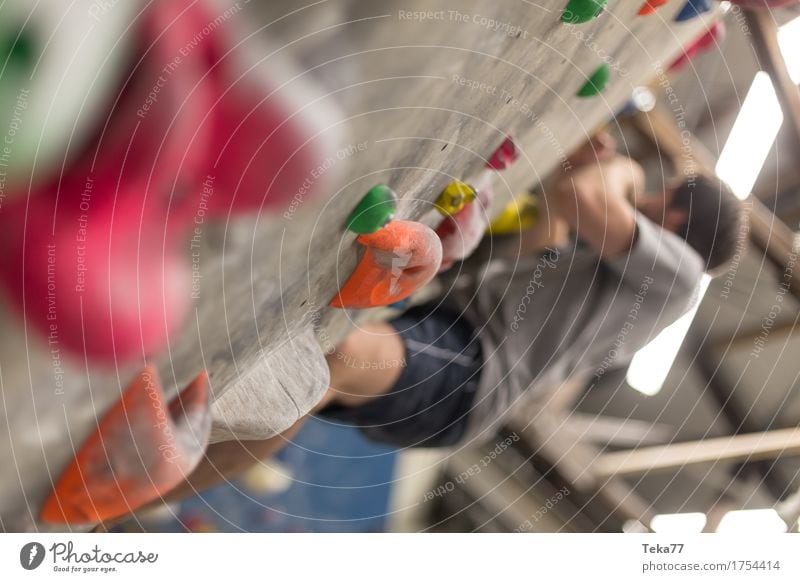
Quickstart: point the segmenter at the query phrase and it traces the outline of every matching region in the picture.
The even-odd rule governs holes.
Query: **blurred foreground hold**
[[[173,400],[167,404],[155,369],[147,366],[131,383],[117,404],[110,409],[99,423],[96,430],[83,444],[73,460],[62,474],[43,507],[41,520],[52,523],[88,524],[111,519],[139,509],[147,503],[159,498],[181,482],[190,474],[205,452],[210,426],[208,380],[203,372]]]

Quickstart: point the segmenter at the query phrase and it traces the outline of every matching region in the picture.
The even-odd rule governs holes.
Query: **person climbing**
[[[569,158],[573,169],[556,174],[542,189],[543,218],[538,228],[524,233],[519,241],[527,254],[491,260],[474,272],[459,275],[443,297],[411,309],[391,322],[367,324],[348,336],[329,360],[332,387],[318,413],[325,419],[356,425],[368,438],[402,447],[452,446],[460,442],[491,438],[506,416],[527,392],[555,389],[572,376],[602,375],[608,367],[625,365],[639,349],[687,311],[703,272],[717,273],[734,254],[740,233],[741,205],[725,185],[715,179],[697,175],[656,193],[644,194],[644,171],[634,160],[617,154],[612,137],[603,131]],[[404,362],[402,366],[380,366],[392,362]]]
[[[458,275],[446,294],[431,302],[412,308],[393,321],[368,323],[353,332],[327,356],[331,387],[314,412],[326,421],[356,425],[369,439],[402,447],[442,447],[489,438],[526,393],[555,389],[573,375],[602,375],[610,365],[625,365],[633,354],[686,311],[703,273],[717,274],[735,253],[742,218],[741,205],[725,185],[712,177],[696,176],[652,194],[643,193],[644,173],[639,163],[616,153],[613,139],[603,132],[570,157],[571,169],[560,171],[542,187],[542,216],[537,228],[522,233],[519,246],[526,254],[493,259],[471,273]],[[282,447],[299,425],[266,441],[228,442],[212,446],[205,461],[188,481],[192,488],[201,489],[222,477],[232,475]]]

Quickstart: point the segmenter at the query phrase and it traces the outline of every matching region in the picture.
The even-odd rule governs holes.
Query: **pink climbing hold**
[[[112,366],[136,360],[155,353],[166,345],[171,333],[180,326],[190,305],[191,270],[175,237],[169,234],[168,216],[138,196],[147,189],[143,183],[133,182],[121,187],[117,198],[93,198],[65,191],[58,202],[51,196],[42,195],[11,200],[0,213],[0,286],[31,329],[39,330],[42,342],[49,341],[66,355]]]
[[[327,154],[320,147],[320,139],[313,136],[328,127],[329,120],[321,121],[320,108],[298,110],[289,88],[278,90],[279,79],[269,79],[270,68],[249,71],[242,69],[229,23],[208,29],[217,16],[208,2],[175,0],[151,4],[143,22],[139,49],[144,55],[124,91],[124,98],[110,114],[110,128],[104,134],[138,156],[145,155],[139,167],[154,174],[154,181],[167,188],[174,183],[179,187],[173,209],[190,221],[201,211],[205,217],[227,218],[228,213],[282,211]],[[154,87],[158,87],[158,99],[150,97]],[[314,184],[310,191],[317,192],[321,184]],[[112,162],[122,160],[119,156],[110,157]]]
[[[480,188],[477,193],[477,197],[471,204],[467,204],[462,210],[455,214],[444,218],[437,228],[436,233],[440,238],[442,246],[442,262],[439,273],[449,269],[456,262],[466,258],[473,253],[480,243],[485,233],[489,219],[487,212],[492,196],[490,188]]]
[[[517,160],[519,153],[513,138],[507,137],[491,156],[487,163],[486,167],[493,170],[504,170]]]
[[[209,30],[208,25],[216,16],[207,2],[175,0],[151,4],[142,16],[138,31],[138,55],[117,100],[101,115],[96,135],[63,171],[25,191],[10,195],[0,211],[0,284],[19,313],[39,333],[43,342],[57,336],[58,345],[68,354],[108,365],[118,365],[159,352],[179,327],[190,305],[191,268],[184,255],[190,231],[215,218],[222,221],[231,213],[283,210],[326,156],[312,138],[321,128],[281,92],[273,92],[268,72],[244,75],[236,67],[240,60],[230,55],[234,45],[225,24]]]

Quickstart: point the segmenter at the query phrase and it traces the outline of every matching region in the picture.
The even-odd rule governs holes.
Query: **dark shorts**
[[[456,311],[430,304],[412,308],[390,323],[403,339],[406,351],[403,370],[397,382],[388,393],[357,407],[329,406],[319,412],[321,416],[356,426],[371,440],[403,447],[444,447],[454,445],[465,434],[468,416],[478,384],[482,362],[481,348],[472,328]]]

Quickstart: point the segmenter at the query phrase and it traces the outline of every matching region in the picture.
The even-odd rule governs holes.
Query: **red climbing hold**
[[[202,373],[167,405],[155,368],[148,366],[142,370],[130,384],[118,402],[107,412],[62,474],[44,504],[41,514],[42,521],[52,523],[89,524],[104,521],[132,512],[161,497],[185,479],[204,455],[210,431],[209,394],[206,372]]]
[[[724,22],[720,20],[710,25],[707,31],[687,46],[679,57],[669,66],[668,71],[673,72],[682,68],[691,62],[698,55],[708,51],[719,44],[725,38],[726,30]]]
[[[357,236],[358,242],[365,247],[365,253],[354,271],[330,303],[333,308],[366,308],[388,305],[404,299],[426,284],[436,275],[442,260],[442,247],[438,236],[427,226],[415,222],[395,220],[376,232]]]
[[[519,153],[515,143],[511,137],[507,137],[491,156],[486,167],[495,170],[503,170],[510,166],[518,157]]]

